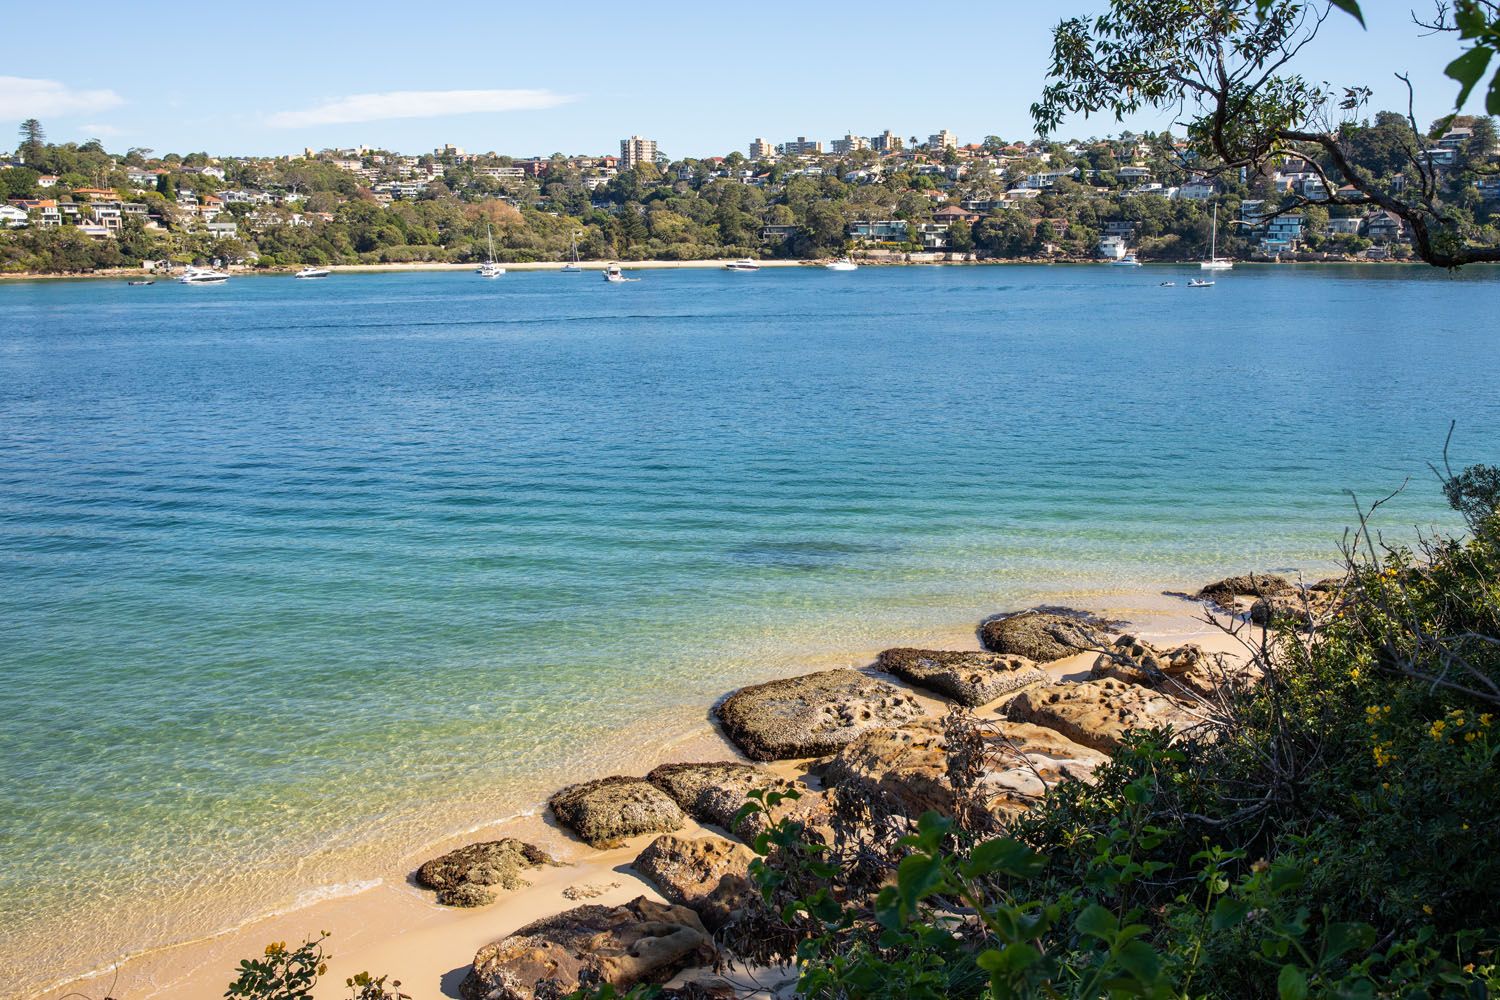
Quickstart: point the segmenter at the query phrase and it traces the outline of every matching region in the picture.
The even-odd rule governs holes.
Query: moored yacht
[[[330,269],[325,267],[308,266],[301,269],[294,274],[294,278],[303,279],[326,278],[332,273]]]
[[[1211,234],[1211,254],[1209,259],[1200,262],[1200,269],[1209,271],[1228,270],[1233,269],[1233,261],[1227,258],[1218,258],[1216,249],[1217,229],[1217,203],[1213,209],[1213,218]]]
[[[1142,266],[1135,254],[1129,253],[1122,257],[1111,262],[1112,266],[1137,267]]]
[[[177,280],[179,283],[194,284],[214,284],[226,282],[229,278],[228,274],[214,269],[194,266],[189,266]]]
[[[621,283],[628,280],[623,274],[620,267],[617,263],[612,263],[605,268],[604,277],[607,282],[616,283]]]
[[[845,256],[822,265],[825,269],[833,271],[852,271],[857,270],[858,265],[853,262],[851,258]]]
[[[485,278],[496,278],[505,274],[505,268],[494,260],[493,241],[491,227],[487,224],[488,255],[485,261],[476,269],[476,273]]]
[[[571,262],[565,265],[560,269],[560,273],[582,273],[583,269],[578,265],[577,240],[578,233],[575,231],[572,235]]]
[[[756,261],[747,258],[728,262],[723,266],[726,270],[735,271],[752,272],[760,270],[760,266]]]

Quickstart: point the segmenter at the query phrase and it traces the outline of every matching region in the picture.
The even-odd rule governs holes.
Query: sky
[[[129,14],[118,4],[84,0],[69,5],[69,24],[91,24],[89,45],[11,45],[0,65],[0,121],[39,118],[52,141],[101,139],[107,148],[274,156],[314,148],[364,145],[418,154],[448,142],[470,150],[529,155],[617,152],[620,138],[643,134],[671,158],[724,154],[762,136],[776,143],[800,136],[827,141],[849,132],[923,137],[946,127],[967,143],[995,134],[1011,141],[1033,135],[1028,109],[1044,84],[1052,27],[1061,17],[1102,12],[1108,0],[896,2],[813,3],[808,0],[762,0],[753,4],[511,3],[425,5],[371,0],[355,5],[260,0],[230,8],[200,7],[159,16]],[[1416,87],[1416,116],[1423,125],[1449,111],[1457,89],[1441,72],[1459,50],[1452,36],[1420,37],[1408,13],[1432,0],[1362,0],[1369,29],[1336,11],[1298,66],[1312,79],[1374,87],[1373,109],[1405,107],[1406,93],[1392,72],[1408,71]],[[1121,124],[1108,117],[1065,122],[1063,139],[1168,126],[1171,117],[1146,116]]]

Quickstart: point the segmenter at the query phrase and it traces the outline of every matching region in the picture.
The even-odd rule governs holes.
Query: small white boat
[[[1216,250],[1217,224],[1217,203],[1213,210],[1213,220],[1211,234],[1211,254],[1209,259],[1200,262],[1200,269],[1211,271],[1229,270],[1233,268],[1233,261],[1226,258],[1218,258]]]
[[[176,280],[180,283],[191,284],[215,284],[227,282],[229,278],[228,274],[214,269],[191,266]]]
[[[144,279],[140,279],[136,280],[131,280],[126,283],[130,286],[149,286],[155,284],[154,280]]]
[[[308,266],[301,269],[294,274],[294,277],[298,279],[308,279],[325,278],[331,275],[331,269],[323,267]]]
[[[1127,254],[1117,260],[1111,262],[1111,266],[1124,267],[1138,267],[1142,266],[1134,254]]]
[[[833,271],[852,271],[857,270],[858,265],[853,262],[852,259],[846,256],[822,265],[825,269]]]
[[[1175,287],[1176,284],[1175,281],[1164,281],[1160,283],[1160,287]]]
[[[628,278],[624,276],[618,264],[610,264],[605,270],[604,277],[607,282],[614,283],[621,283],[640,280],[633,278]]]
[[[758,271],[761,267],[756,261],[749,259],[741,259],[728,262],[724,265],[724,269],[732,271],[751,272]]]
[[[476,273],[485,278],[496,278],[505,274],[505,268],[494,260],[493,241],[491,227],[487,224],[488,257],[476,270]]]
[[[1216,283],[1212,280],[1192,279],[1188,282],[1188,287],[1193,288],[1198,288],[1211,287]]]

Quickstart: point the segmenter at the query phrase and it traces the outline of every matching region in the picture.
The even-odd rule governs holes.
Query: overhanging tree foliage
[[[1500,247],[1476,243],[1472,219],[1446,198],[1443,171],[1427,151],[1409,104],[1406,133],[1394,139],[1402,167],[1399,180],[1361,165],[1351,151],[1366,129],[1357,120],[1371,93],[1364,85],[1335,89],[1292,72],[1289,66],[1315,39],[1335,6],[1362,18],[1358,4],[1350,0],[1330,4],[1285,0],[1111,0],[1108,12],[1095,17],[1065,19],[1054,30],[1051,81],[1031,109],[1038,131],[1051,135],[1069,114],[1112,113],[1118,119],[1147,108],[1172,111],[1187,133],[1187,160],[1207,174],[1261,169],[1290,160],[1302,162],[1323,181],[1323,192],[1294,199],[1281,212],[1317,205],[1370,207],[1394,213],[1410,229],[1415,254],[1432,265],[1451,268],[1470,263],[1500,261]],[[1460,103],[1482,77],[1500,37],[1500,7],[1489,0],[1459,0],[1452,7],[1440,2],[1425,30],[1453,31],[1472,44],[1447,70],[1461,84]],[[1500,105],[1500,75],[1488,92],[1492,107]]]

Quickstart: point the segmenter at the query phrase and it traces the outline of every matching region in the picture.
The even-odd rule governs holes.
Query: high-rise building
[[[748,146],[750,159],[755,161],[773,159],[776,155],[776,150],[773,144],[763,138],[756,138]]]
[[[805,136],[799,136],[796,140],[783,143],[779,148],[779,152],[784,155],[821,155],[823,151],[823,144],[819,141],[808,140]]]
[[[622,169],[630,169],[642,163],[654,163],[657,156],[657,143],[653,140],[643,138],[638,135],[620,141],[621,159],[620,165]]]
[[[868,140],[863,137],[849,133],[840,139],[833,140],[831,147],[833,153],[842,155],[869,148]]]
[[[892,153],[901,151],[903,147],[903,139],[888,129],[879,135],[871,137],[869,147],[880,153]]]
[[[928,146],[933,149],[956,149],[958,144],[957,137],[946,129],[944,129],[939,132],[928,137]]]

